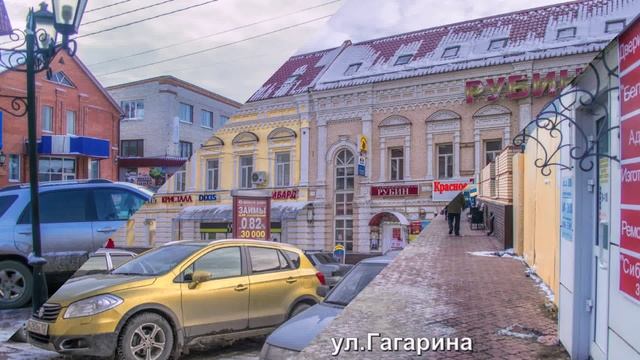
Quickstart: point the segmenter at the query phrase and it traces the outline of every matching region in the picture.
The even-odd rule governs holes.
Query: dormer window
[[[508,39],[507,38],[504,38],[500,39],[495,39],[490,42],[488,49],[488,51],[493,51],[502,49],[506,47]]]
[[[625,27],[626,23],[625,19],[621,19],[619,20],[615,20],[607,21],[605,27],[605,32],[608,33],[618,33],[623,30],[624,26]]]
[[[49,80],[56,83],[67,86],[72,87],[74,87],[73,83],[72,83],[66,75],[61,71],[60,72],[56,72],[52,74]]]
[[[445,49],[443,53],[442,58],[452,58],[457,56],[460,48],[460,46],[453,46]]]
[[[357,72],[362,64],[363,63],[356,63],[349,65],[349,67],[345,70],[344,75],[346,76],[350,76]]]
[[[402,55],[397,58],[393,66],[402,65],[409,63],[413,56],[413,54],[409,54],[405,55]]]
[[[287,78],[283,84],[284,85],[289,85],[293,83],[297,80],[299,76],[297,75],[292,75]]]
[[[574,27],[568,27],[570,28],[565,28],[557,30],[557,39],[567,39],[574,38],[576,35],[576,28]]]

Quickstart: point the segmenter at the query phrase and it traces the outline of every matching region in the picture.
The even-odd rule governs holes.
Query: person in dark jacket
[[[461,234],[459,232],[460,228],[460,219],[462,210],[465,208],[465,199],[461,191],[446,207],[449,229],[449,234],[455,231],[455,235],[458,236]]]

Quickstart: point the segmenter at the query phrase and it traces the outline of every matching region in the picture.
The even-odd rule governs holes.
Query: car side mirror
[[[192,278],[188,285],[189,290],[190,289],[195,289],[200,283],[205,282],[211,279],[213,275],[209,272],[205,271],[195,271],[192,276]]]
[[[316,292],[317,295],[324,298],[328,294],[329,290],[329,286],[325,285],[321,285],[317,287]]]

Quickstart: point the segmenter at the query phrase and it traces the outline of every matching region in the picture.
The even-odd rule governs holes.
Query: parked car
[[[137,254],[133,252],[121,249],[109,248],[102,248],[90,254],[88,259],[84,263],[73,275],[71,278],[75,278],[88,275],[105,274],[125,263],[137,256]]]
[[[333,321],[342,311],[375,277],[385,267],[393,260],[395,254],[376,257],[363,260],[353,267],[335,287],[329,291],[327,286],[318,288],[318,296],[327,296],[321,303],[317,304],[300,314],[290,319],[268,336],[260,354],[260,360],[282,360],[296,358],[299,352],[309,345],[313,339]]]
[[[84,263],[90,253],[102,247],[108,240],[144,203],[152,198],[152,193],[140,187],[126,183],[116,183],[106,180],[88,180],[44,183],[39,186],[40,198],[41,240],[43,256],[48,262],[43,268],[49,279],[56,277],[60,279],[66,279]],[[0,309],[21,307],[30,301],[32,289],[32,276],[27,259],[32,250],[32,233],[30,200],[30,189],[28,185],[15,185],[0,189]]]
[[[352,264],[343,264],[334,258],[333,254],[329,252],[311,251],[306,251],[305,253],[314,266],[325,275],[326,281],[328,286],[331,287],[335,286],[342,278],[353,266]]]
[[[149,359],[164,360],[172,356],[178,357],[183,345],[204,335],[222,339],[256,336],[269,333],[287,319],[309,308],[321,300],[315,290],[324,283],[323,274],[317,271],[298,248],[285,244],[253,240],[218,240],[209,243],[189,241],[174,242],[148,251],[105,275],[91,275],[69,280],[59,289],[28,322],[26,326],[29,342],[36,346],[64,354],[84,356],[115,356],[120,359]]]

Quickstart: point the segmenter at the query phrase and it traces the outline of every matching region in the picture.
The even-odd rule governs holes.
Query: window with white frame
[[[48,132],[52,132],[53,130],[53,107],[44,105],[42,108],[42,130]]]
[[[8,180],[11,182],[20,182],[20,156],[16,154],[10,154],[9,157],[9,169]]]
[[[497,39],[491,40],[490,44],[488,48],[489,51],[493,51],[505,48],[507,44],[508,39],[506,38],[500,38],[502,39]]]
[[[185,192],[186,190],[186,170],[182,170],[180,171],[175,172],[174,176],[175,180],[175,191],[178,192]]]
[[[452,58],[458,56],[458,53],[460,49],[460,46],[453,46],[445,49],[443,53],[442,58]]]
[[[205,110],[201,110],[201,126],[204,127],[209,128],[213,128],[214,126],[214,116],[213,112]]]
[[[193,152],[193,144],[190,142],[184,141],[180,141],[179,144],[180,157],[185,158],[190,158]]]
[[[605,27],[605,32],[610,33],[617,33],[623,30],[627,21],[624,19],[618,19],[620,20],[615,20],[607,21]]]
[[[219,189],[219,159],[208,159],[206,162],[206,190],[215,190]]]
[[[74,180],[76,177],[76,160],[71,158],[51,157],[40,156],[38,159],[38,180],[44,182],[49,181]]]
[[[275,155],[275,185],[279,187],[283,187],[290,186],[290,168],[291,170],[290,161],[290,152],[277,152]]]
[[[181,122],[193,124],[193,106],[189,104],[184,103],[180,103],[179,106],[179,119]]]
[[[486,165],[494,161],[500,153],[502,149],[502,140],[500,139],[496,139],[492,140],[489,140],[485,141],[484,146],[485,144],[485,165]]]
[[[438,154],[438,178],[442,179],[447,178],[451,178],[453,175],[453,144],[440,144],[437,146]]]
[[[253,167],[253,158],[252,154],[247,156],[240,156],[239,161],[239,172],[240,188],[247,189],[253,187],[252,179]]]
[[[557,30],[557,39],[565,39],[574,38],[576,35],[576,28],[574,27],[567,27],[569,28],[565,28]]]
[[[405,54],[407,55],[402,55],[397,58],[394,64],[394,66],[408,64],[413,57],[413,54]]]
[[[124,120],[139,119],[144,119],[144,100],[128,100],[126,101],[121,101],[121,107],[124,113]]]
[[[100,177],[100,160],[96,159],[90,159],[89,164],[89,179],[99,179]]]
[[[392,148],[389,150],[390,156],[390,180],[395,181],[399,180],[403,180],[404,176],[403,172],[404,168],[404,153],[402,148]]]
[[[340,244],[344,246],[346,251],[353,252],[353,204],[354,192],[355,170],[355,160],[353,152],[347,149],[343,149],[338,152],[335,162],[335,221],[334,225],[335,232],[335,236],[334,240],[335,244]]]
[[[66,112],[66,133],[69,134],[76,134],[76,112],[74,111],[70,111],[70,110]]]

